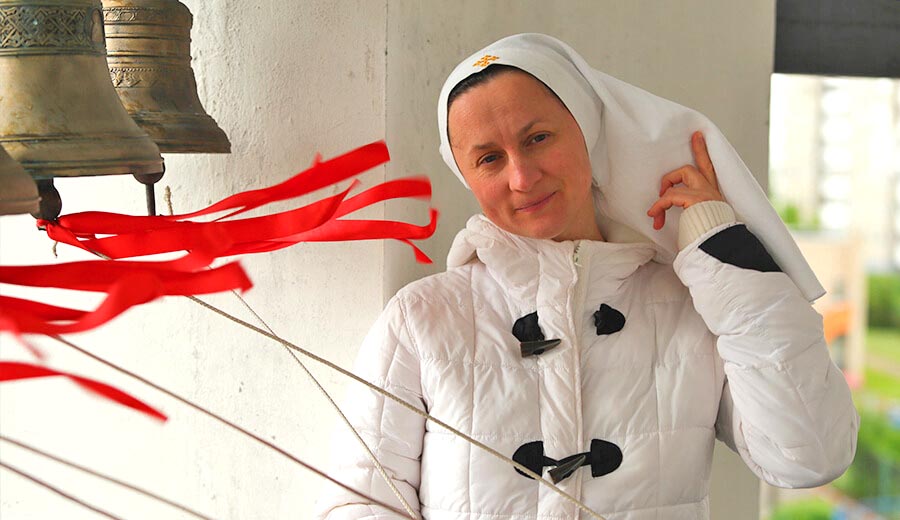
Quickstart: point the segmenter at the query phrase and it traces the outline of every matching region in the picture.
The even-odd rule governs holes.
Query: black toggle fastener
[[[516,320],[512,329],[513,335],[521,342],[541,341],[546,339],[539,325],[537,312],[535,311]]]
[[[591,477],[599,477],[615,471],[621,464],[623,457],[621,449],[614,443],[598,439],[592,439],[590,451],[569,456],[557,461],[544,455],[543,441],[535,441],[524,444],[518,448],[512,456],[513,460],[539,475],[543,473],[543,468],[547,466],[556,466],[548,472],[554,483],[558,483],[572,475],[581,466],[591,466]],[[532,478],[521,471],[516,469],[518,473],[528,478]]]
[[[587,464],[587,454],[581,454],[566,462],[560,461],[560,464],[555,468],[548,472],[554,484],[556,484],[570,476],[580,467]]]
[[[606,304],[601,304],[600,308],[593,315],[597,335],[606,335],[616,333],[623,329],[626,321],[624,315],[619,311]]]
[[[537,312],[535,311],[516,320],[512,330],[513,335],[520,341],[520,351],[523,358],[540,355],[549,350],[553,349],[561,343],[561,339],[554,339],[546,340],[544,335],[539,325],[538,316]]]
[[[520,343],[521,354],[523,358],[531,356],[536,356],[541,354],[556,347],[561,343],[561,339],[550,339],[552,340],[528,341]]]

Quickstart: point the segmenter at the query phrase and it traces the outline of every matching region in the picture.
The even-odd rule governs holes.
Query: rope
[[[347,426],[352,432],[359,443],[364,449],[367,455],[375,466],[378,472],[413,520],[417,520],[418,518],[416,513],[408,502],[403,496],[368,445],[351,423],[331,396],[303,363],[294,351],[282,345],[298,364],[328,401]],[[273,330],[236,290],[231,291],[255,318],[274,336],[275,334]]]
[[[167,184],[164,189],[164,200],[167,206],[169,216],[174,215],[172,200],[172,192],[169,186]]]
[[[350,430],[375,466],[379,474],[397,498],[412,520],[418,520],[417,514],[396,486],[370,448],[331,396],[312,373],[292,350],[285,347],[285,349],[302,369],[328,401]],[[236,290],[230,291],[243,305],[266,329],[270,334],[275,335],[274,331],[268,324],[249,304]],[[164,192],[164,198],[169,215],[174,215],[171,189],[166,185]]]
[[[34,483],[83,507],[112,520],[123,520],[123,519],[96,507],[45,482],[17,468],[0,461],[0,466]]]
[[[189,508],[146,490],[72,462],[46,452],[34,447],[0,434],[0,439],[6,442],[28,451],[69,467],[136,492],[150,498],[164,503],[180,510],[195,517],[206,520],[212,520],[211,518]]]
[[[580,501],[523,465],[456,429],[444,422],[423,411],[390,392],[371,383],[351,372],[284,339],[225,312],[193,296],[186,296],[202,306],[234,322],[277,342],[290,349],[297,352],[350,378],[393,401],[412,412],[444,428],[490,454],[496,458],[514,467],[530,477],[540,482],[596,520],[606,520],[601,516],[592,510]]]
[[[400,405],[410,411],[442,427],[546,486],[595,520],[606,520],[602,516],[595,512],[580,501],[530,469],[418,408],[390,392],[363,379],[355,374],[284,339],[270,331],[266,331],[209,304],[194,296],[185,296],[190,300],[232,321],[279,343],[289,350],[299,353],[352,379]],[[401,514],[400,511],[343,484],[271,443],[193,403],[141,377],[95,355],[58,336],[51,337],[112,368],[140,381],[258,441],[287,457],[300,465],[344,489],[373,502],[375,504]],[[341,411],[304,365],[299,363],[322,390],[357,436],[378,466],[380,464]],[[164,196],[168,207],[169,215],[173,214],[171,192],[167,185]],[[409,512],[409,505],[390,482],[382,468],[381,473]],[[251,309],[249,310],[265,325],[264,321]],[[105,257],[95,252],[96,256]]]
[[[92,353],[57,335],[48,335],[53,339],[110,368],[139,381],[189,407],[245,435],[275,451],[313,473],[350,492],[390,511],[403,515],[403,512],[340,482],[320,470],[296,457],[285,450],[234,423],[148,380],[130,371]]]

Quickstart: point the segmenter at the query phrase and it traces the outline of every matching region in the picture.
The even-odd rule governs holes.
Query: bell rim
[[[157,145],[161,153],[231,153],[231,143],[226,132],[216,122],[212,117],[205,113],[189,114],[166,112],[137,112],[131,115],[139,127],[146,132]]]
[[[0,203],[5,204],[19,204],[23,205],[32,204],[36,204],[40,201],[41,197],[36,195],[31,197],[25,198],[18,198],[14,199],[8,198],[4,198],[0,197]]]
[[[134,135],[129,135],[119,132],[97,133],[79,133],[73,132],[38,134],[0,134],[0,145],[4,146],[15,145],[20,143],[39,144],[46,142],[66,141],[70,143],[106,141],[106,142],[121,141],[130,141],[139,142],[145,140],[149,140],[149,136],[138,126],[136,128],[142,132]],[[7,153],[13,155],[7,148]]]
[[[9,215],[28,214],[36,212],[39,208],[40,196],[27,199],[0,199],[0,215]]]
[[[157,141],[160,152],[164,154],[169,153],[198,154],[232,154],[230,142],[225,146],[215,148],[211,147],[209,142],[197,143],[185,143],[182,141],[173,141],[170,143],[163,141]]]
[[[161,173],[165,171],[163,160],[151,161],[130,161],[125,164],[121,161],[111,160],[100,161],[44,162],[20,162],[24,169],[36,180],[63,177],[87,177],[111,175],[120,175],[135,174],[139,175]]]

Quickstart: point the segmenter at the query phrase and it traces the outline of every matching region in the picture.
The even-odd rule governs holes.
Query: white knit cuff
[[[679,250],[683,249],[708,231],[718,226],[735,222],[736,218],[733,210],[727,202],[713,200],[694,204],[683,211],[680,218],[678,242]]]

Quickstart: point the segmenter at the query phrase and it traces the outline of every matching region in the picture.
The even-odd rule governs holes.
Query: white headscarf
[[[564,42],[543,34],[527,33],[504,38],[475,53],[457,66],[447,79],[441,91],[438,106],[438,122],[441,141],[440,151],[445,162],[459,179],[466,185],[451,151],[447,131],[447,101],[449,93],[460,81],[492,64],[510,65],[530,73],[551,88],[564,103],[581,128],[592,164],[596,202],[600,218],[631,229],[657,245],[660,252],[656,258],[670,263],[678,253],[677,232],[681,209],[674,208],[668,212],[665,228],[655,231],[646,212],[657,199],[662,175],[692,161],[690,135],[698,129],[703,132],[711,159],[717,172],[719,188],[741,221],[759,238],[779,265],[792,279],[808,300],[813,301],[825,292],[794,241],[749,170],[719,129],[702,114],[652,94],[591,68],[580,55]]]

